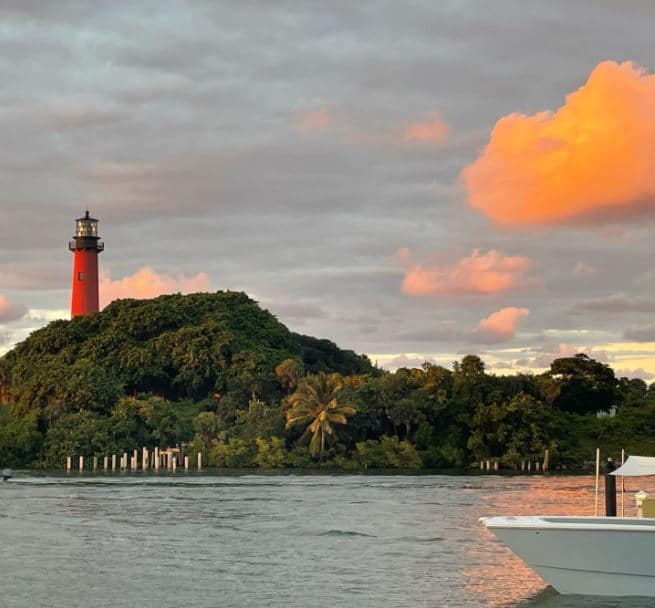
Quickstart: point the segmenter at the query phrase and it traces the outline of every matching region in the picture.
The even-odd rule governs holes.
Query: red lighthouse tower
[[[104,250],[104,244],[98,236],[97,231],[98,220],[90,217],[88,209],[83,217],[76,219],[76,232],[74,238],[69,243],[69,249],[74,253],[72,284],[71,317],[93,313],[99,311],[98,264],[98,254]]]

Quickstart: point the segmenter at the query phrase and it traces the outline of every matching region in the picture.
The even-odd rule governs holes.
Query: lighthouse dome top
[[[76,237],[98,237],[97,230],[98,219],[91,217],[88,210],[86,210],[85,215],[82,217],[76,219]]]

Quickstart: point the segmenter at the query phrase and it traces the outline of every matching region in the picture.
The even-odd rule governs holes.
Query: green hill
[[[34,419],[37,432],[44,436],[65,415],[84,413],[111,416],[123,397],[147,394],[159,397],[162,403],[180,403],[183,411],[185,403],[201,403],[195,410],[210,407],[203,400],[213,404],[220,398],[223,409],[235,411],[244,408],[254,398],[270,403],[280,401],[284,391],[275,375],[275,367],[286,359],[296,359],[308,373],[321,371],[354,374],[371,372],[372,367],[368,359],[337,347],[334,343],[293,333],[243,292],[162,296],[151,300],[117,300],[97,314],[56,321],[34,332],[0,360],[0,394],[24,420]]]

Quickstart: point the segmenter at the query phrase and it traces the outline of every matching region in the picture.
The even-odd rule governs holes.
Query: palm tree
[[[336,374],[328,375],[321,372],[317,375],[306,377],[289,399],[290,408],[287,412],[287,429],[300,424],[308,424],[301,439],[312,435],[309,447],[312,456],[323,455],[326,437],[334,437],[334,424],[347,424],[347,417],[356,413],[355,408],[345,405],[339,405],[337,399],[338,395],[342,388],[342,383]]]

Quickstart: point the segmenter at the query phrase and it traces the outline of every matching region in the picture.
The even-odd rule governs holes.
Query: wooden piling
[[[625,480],[624,476],[621,476],[621,517],[625,517],[625,504],[624,500],[625,496]],[[621,467],[625,462],[625,449],[621,449]]]
[[[128,454],[129,453],[125,452],[123,454],[123,469],[126,470],[127,470],[128,466]]]
[[[97,456],[94,456],[93,459],[93,470],[94,472],[98,470],[97,469],[98,460]]]
[[[160,463],[160,459],[159,448],[155,447],[154,453],[155,451],[154,462],[154,466],[155,472],[159,470]]]
[[[527,471],[530,472],[531,470],[531,460],[528,460],[527,463]]]
[[[549,449],[545,449],[544,453],[543,466],[542,468],[544,473],[545,472],[549,469]]]
[[[595,482],[595,494],[594,507],[594,511],[596,518],[598,515],[598,507],[599,487],[600,465],[600,450],[598,447],[596,450],[596,459]]]
[[[184,458],[184,465],[185,471],[188,471],[189,469],[189,458],[190,457],[186,456]]]
[[[172,470],[175,474],[176,471],[177,465],[177,458],[172,458]]]
[[[71,456],[69,456],[67,457],[67,461],[66,468],[67,472],[70,472],[72,467],[72,460]]]
[[[104,456],[103,461],[103,470],[106,472],[108,469],[108,456]]]
[[[499,462],[500,461],[496,460],[494,462],[494,471],[498,471],[499,469]]]
[[[116,469],[116,454],[112,454],[111,458],[112,464],[112,471],[115,471]]]
[[[146,447],[142,447],[142,469],[143,471],[147,470],[148,466],[148,451]]]
[[[82,472],[83,472],[84,466],[84,456],[79,456],[79,471]]]
[[[535,468],[536,472],[539,472],[540,470],[540,463],[541,462],[537,461],[535,463]]]
[[[201,471],[202,469],[202,453],[200,452],[198,452],[197,459],[197,465],[198,471]]]
[[[525,461],[526,460],[522,460],[521,465],[521,471],[525,471],[526,466]]]

